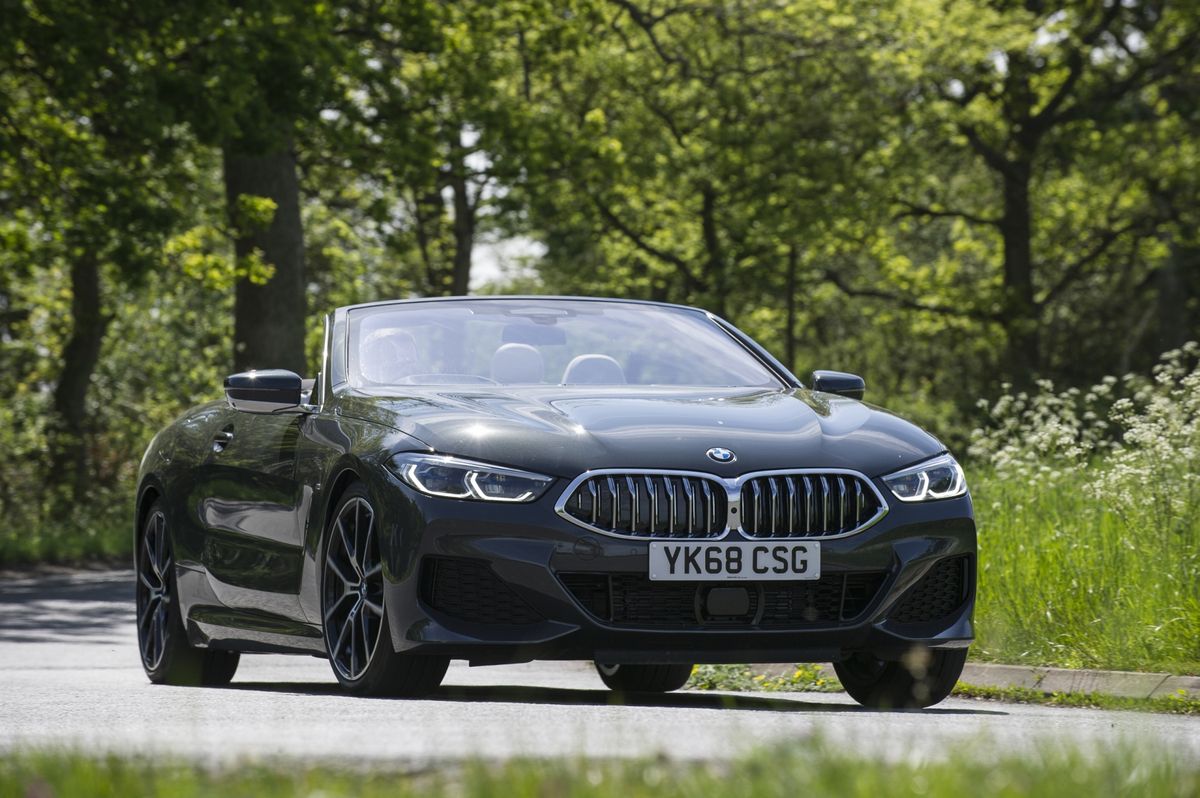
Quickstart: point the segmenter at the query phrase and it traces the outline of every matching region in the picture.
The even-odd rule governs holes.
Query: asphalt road
[[[982,758],[1011,753],[1034,755],[1067,742],[1100,754],[1114,741],[1132,741],[1200,762],[1200,718],[1014,705],[953,699],[924,712],[884,713],[860,709],[842,694],[722,694],[687,692],[616,706],[588,664],[550,663],[470,669],[455,662],[440,693],[428,700],[361,699],[341,695],[326,661],[309,657],[245,656],[231,688],[174,688],[149,685],[139,666],[133,622],[131,572],[65,572],[0,577],[0,749],[48,747],[189,758],[212,764],[281,757],[418,768],[442,760],[568,755],[615,757],[660,754],[683,760],[722,760],[759,745],[829,746],[893,760],[937,758],[949,747],[967,745]]]

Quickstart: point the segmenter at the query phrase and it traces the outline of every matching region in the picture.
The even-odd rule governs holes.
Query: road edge
[[[960,679],[960,683],[992,688],[1022,688],[1036,690],[1046,693],[1096,694],[1116,697],[1145,699],[1181,695],[1191,698],[1200,698],[1200,676],[1181,676],[1164,673],[1154,673],[1062,668],[968,662]],[[750,664],[752,675],[761,675],[767,678],[789,677],[796,668],[791,664]],[[817,665],[823,677],[832,679],[837,678],[830,665]]]

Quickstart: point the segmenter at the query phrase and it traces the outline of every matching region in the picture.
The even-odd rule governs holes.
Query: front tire
[[[627,692],[664,693],[680,689],[686,684],[693,670],[693,664],[604,664],[597,662],[595,666],[600,677],[604,684],[614,691]]]
[[[143,668],[154,684],[224,686],[232,680],[239,662],[239,653],[209,649],[199,649],[189,645],[181,615],[171,542],[161,498],[154,502],[147,513],[138,543],[137,558],[136,610],[138,642]]]
[[[834,669],[846,692],[860,704],[876,709],[913,709],[933,706],[948,697],[962,673],[967,657],[967,648],[936,650],[917,650],[903,661],[883,661],[866,652],[855,653],[841,662],[834,663]]]
[[[396,653],[392,647],[389,622],[385,609],[383,569],[375,520],[376,516],[364,485],[356,482],[343,493],[325,535],[322,571],[321,606],[325,646],[334,674],[344,689],[353,694],[371,696],[420,696],[431,692],[439,686],[449,665],[449,658]]]

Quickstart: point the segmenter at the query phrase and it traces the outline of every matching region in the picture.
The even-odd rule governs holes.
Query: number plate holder
[[[711,542],[650,541],[648,559],[649,578],[653,581],[790,581],[819,579],[821,570],[820,542],[807,541],[766,541],[719,543]]]

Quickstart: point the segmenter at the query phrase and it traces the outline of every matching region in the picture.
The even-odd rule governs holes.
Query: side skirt
[[[267,613],[212,606],[194,606],[189,614],[187,625],[189,642],[196,647],[249,652],[288,653],[326,655],[320,627]]]

